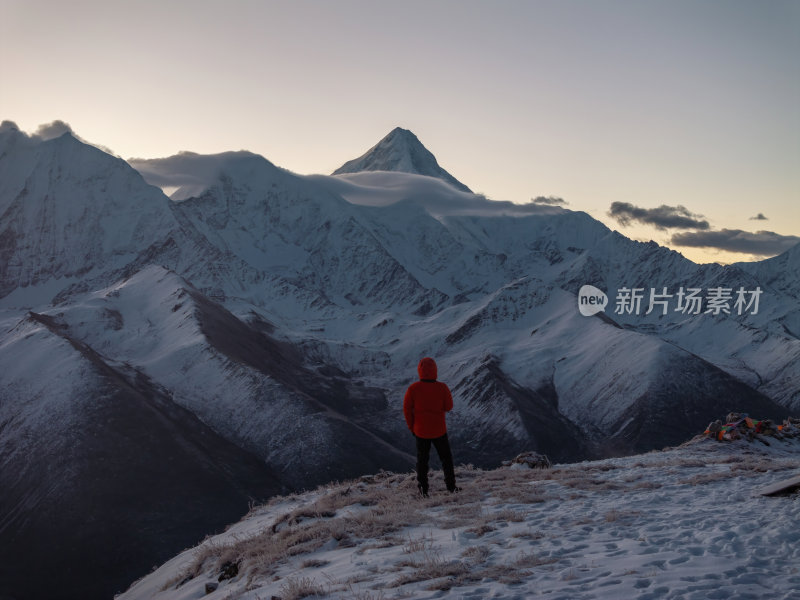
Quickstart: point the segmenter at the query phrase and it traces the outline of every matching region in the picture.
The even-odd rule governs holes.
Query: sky
[[[66,122],[81,138],[108,148],[123,158],[159,158],[187,150],[202,153],[247,149],[299,174],[328,173],[365,152],[397,125],[412,130],[448,171],[472,189],[494,199],[523,203],[539,196],[563,199],[565,208],[584,211],[631,238],[669,246],[697,262],[732,262],[774,255],[800,241],[800,0],[681,0],[381,1],[227,1],[0,0],[0,120],[11,120],[28,133],[57,119]]]

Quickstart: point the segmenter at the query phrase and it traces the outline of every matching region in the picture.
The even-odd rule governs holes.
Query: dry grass
[[[446,579],[438,579],[425,589],[432,590],[444,590],[484,580],[494,580],[504,584],[511,585],[519,584],[533,573],[529,569],[554,563],[556,559],[549,558],[543,559],[532,553],[521,552],[511,564],[495,564],[480,568],[475,568],[486,562],[489,555],[489,549],[480,545],[476,551],[465,554],[464,558],[471,559],[473,566],[458,574],[452,574]]]
[[[353,588],[354,584],[366,586],[379,574],[392,580],[386,594],[398,599],[411,590],[442,590],[486,580],[510,584],[520,583],[542,567],[549,569],[558,560],[524,552],[505,564],[492,564],[492,537],[477,539],[455,559],[445,558],[431,534],[420,537],[401,537],[405,528],[432,526],[437,529],[457,528],[476,536],[486,536],[508,523],[525,523],[544,501],[570,496],[589,497],[600,491],[659,489],[662,485],[646,474],[654,468],[668,469],[682,475],[679,484],[702,485],[737,476],[756,475],[776,468],[775,461],[756,456],[712,455],[708,461],[670,456],[653,456],[639,463],[640,472],[629,473],[612,464],[560,465],[549,470],[508,468],[485,471],[462,467],[456,471],[461,493],[447,494],[440,472],[431,474],[431,496],[423,499],[417,495],[414,474],[383,473],[353,481],[329,485],[314,491],[313,501],[281,510],[275,506],[288,499],[276,499],[266,507],[254,507],[252,514],[274,514],[274,518],[260,534],[222,544],[208,540],[197,550],[193,564],[173,585],[202,573],[214,577],[225,562],[239,562],[241,576],[246,577],[251,590],[255,580],[279,576],[301,560],[303,554],[325,547],[357,545],[356,553],[401,545],[404,555],[392,565],[371,565],[369,573],[357,580],[318,582],[302,575],[302,569],[323,568],[331,564],[322,560],[304,560],[281,588],[281,600],[308,598],[321,594],[360,600],[385,600],[384,591]],[[568,525],[624,525],[638,514],[614,508]],[[512,537],[536,540],[546,535],[538,531],[517,531]],[[577,569],[562,571],[560,577],[567,581],[580,579]],[[500,509],[502,504],[515,504],[510,508]],[[308,496],[298,498],[301,504]]]
[[[363,544],[358,547],[355,551],[356,554],[363,554],[369,550],[388,548],[402,543],[402,540],[393,536],[384,536],[384,538],[379,542]]]
[[[436,524],[443,529],[450,529],[467,526],[475,522],[483,516],[483,510],[479,502],[471,502],[467,504],[453,505],[441,518]]]
[[[622,489],[623,485],[619,483],[606,480],[593,475],[597,474],[601,475],[615,469],[609,468],[606,465],[596,466],[570,466],[554,469],[549,472],[550,479],[559,483],[565,487],[582,491],[610,491]]]
[[[730,455],[725,457],[718,461],[721,464],[741,463],[746,461],[746,457],[736,454],[734,455]]]
[[[225,562],[239,562],[250,578],[272,575],[280,564],[290,557],[315,551],[332,540],[339,546],[353,545],[353,539],[382,539],[412,522],[418,509],[405,500],[412,495],[415,484],[408,475],[386,477],[384,486],[358,485],[358,482],[321,493],[318,499],[310,505],[281,514],[269,528],[251,537],[234,539],[231,543],[222,544],[208,540],[200,546],[190,567],[167,586],[198,576],[207,569],[218,570]],[[368,507],[360,512],[340,516],[336,513],[341,509],[355,504]]]
[[[678,482],[681,485],[702,485],[722,480],[731,478],[731,475],[730,471],[720,471],[715,473],[699,473]]]
[[[320,568],[328,565],[330,562],[326,560],[310,559],[303,561],[300,565],[299,569],[316,568]]]
[[[249,580],[276,575],[279,566],[285,563],[290,557],[312,552],[333,541],[337,545],[353,545],[361,540],[373,540],[369,547],[378,548],[398,543],[397,532],[405,527],[422,525],[430,517],[426,509],[447,508],[436,521],[437,526],[456,527],[475,526],[469,530],[481,535],[494,530],[498,523],[524,521],[528,511],[507,509],[492,513],[481,509],[481,500],[502,490],[505,501],[533,504],[545,501],[545,497],[530,484],[531,480],[551,478],[547,471],[520,469],[503,469],[486,472],[462,467],[458,472],[458,479],[464,490],[458,494],[432,493],[428,499],[415,499],[416,482],[412,474],[382,473],[372,477],[318,489],[313,503],[279,513],[268,528],[256,535],[222,544],[209,540],[198,548],[193,563],[180,579],[195,577],[204,572],[213,572],[226,562],[238,562]],[[409,556],[394,567],[411,571],[398,576],[395,586],[413,582],[432,580],[435,586],[449,586],[455,581],[471,580],[469,569],[486,560],[489,550],[484,547],[465,556],[468,561],[445,561],[435,547],[431,537],[404,540],[404,550]],[[309,597],[320,592],[320,587],[307,577],[287,579],[284,595],[291,598]],[[481,570],[480,577],[511,578],[510,572],[492,567],[491,574]],[[300,569],[326,566],[325,561],[310,560],[300,563]],[[431,490],[443,483],[434,475],[431,479]],[[252,514],[264,514],[265,506],[252,509]],[[272,501],[271,508],[275,506],[286,498]],[[359,592],[363,598],[373,597],[367,592]]]
[[[463,524],[464,527],[468,524],[473,526],[465,529],[465,533],[470,533],[478,536],[482,536],[488,533],[496,530],[498,525],[502,523],[513,522],[523,522],[527,517],[529,513],[519,510],[505,509],[495,512],[491,512],[477,507],[479,510],[475,513],[471,514],[468,522]]]
[[[409,546],[403,549],[413,555],[409,559],[399,562],[397,567],[412,567],[412,572],[401,575],[391,586],[398,587],[406,584],[449,577],[459,577],[469,572],[469,566],[459,561],[448,561],[442,558],[440,553],[434,545],[432,539],[423,537],[412,544],[415,550],[411,551]]]
[[[758,473],[762,473],[773,470],[777,470],[774,461],[768,460],[763,458],[755,459],[755,458],[749,461],[731,464],[730,469],[732,474],[748,476]]]
[[[510,485],[498,485],[495,489],[491,490],[492,496],[496,501],[504,503],[525,504],[533,504],[545,502],[548,498],[542,492],[529,482],[521,483],[511,480]]]
[[[518,510],[509,509],[505,509],[500,511],[494,515],[494,519],[499,521],[516,522],[522,522],[528,517],[528,513]]]
[[[306,577],[297,578],[293,577],[289,577],[280,588],[280,596],[281,600],[303,600],[301,599],[317,596],[322,596],[326,594],[327,590],[310,578]]]
[[[466,467],[457,468],[457,480],[462,491],[455,494],[445,493],[441,473],[432,472],[430,482],[431,496],[423,499],[417,495],[415,475],[383,472],[357,480],[324,486],[312,491],[313,502],[302,503],[307,496],[275,498],[268,505],[252,508],[250,515],[274,514],[272,521],[259,533],[222,542],[207,540],[197,548],[192,564],[166,587],[173,587],[202,574],[215,578],[225,563],[237,563],[249,586],[256,580],[276,576],[281,568],[292,564],[292,558],[316,551],[322,547],[360,546],[356,552],[402,544],[407,557],[393,566],[401,571],[394,585],[431,580],[433,586],[449,586],[485,578],[508,582],[525,576],[525,570],[547,563],[532,555],[525,555],[512,565],[482,567],[490,553],[486,545],[478,545],[463,554],[461,560],[445,561],[435,547],[432,537],[413,539],[399,537],[404,528],[430,525],[439,528],[464,528],[465,533],[483,536],[510,522],[519,523],[528,519],[538,504],[557,497],[550,495],[560,487],[580,496],[593,492],[635,487],[655,487],[659,486],[632,476],[624,480],[613,464],[560,466],[552,469],[503,468],[487,471]],[[307,577],[287,580],[287,596],[301,598],[320,592]],[[299,569],[321,568],[330,564],[320,560],[307,560],[299,563]],[[616,510],[605,514],[606,523],[623,518]],[[328,593],[343,593],[346,582],[337,582]],[[492,513],[493,503],[519,505]],[[541,532],[520,532],[515,537],[540,538]],[[705,481],[699,474],[688,483],[701,483]],[[372,598],[368,592],[359,592],[363,598]],[[606,477],[620,479],[611,482]],[[558,483],[555,487],[544,482]]]
[[[517,532],[512,535],[513,538],[518,538],[532,540],[536,540],[541,539],[545,537],[544,533],[540,531],[533,531],[530,530],[526,531]]]
[[[473,527],[465,530],[465,533],[473,534],[479,536],[479,537],[491,532],[496,531],[496,527],[487,522],[483,522]]]
[[[462,554],[462,558],[468,559],[472,563],[476,565],[487,561],[491,553],[488,547],[482,545],[480,546],[472,546],[466,549]]]
[[[662,484],[656,482],[650,481],[643,481],[645,482],[640,482],[633,486],[632,485],[633,489],[657,489],[662,487]]]
[[[599,463],[597,464],[591,464],[584,468],[585,472],[606,472],[618,469],[619,468],[617,465],[609,463]]]
[[[360,590],[354,589],[351,584],[347,589],[347,598],[350,600],[385,600],[385,594],[382,590],[376,591]]]
[[[432,534],[428,536],[424,535],[416,539],[409,537],[408,542],[403,548],[403,552],[409,554],[429,552],[433,545],[433,538]]]
[[[610,523],[615,522],[620,519],[620,513],[616,509],[612,509],[605,514],[604,521]]]
[[[422,581],[432,581],[425,589],[430,591],[445,590],[487,579],[515,585],[531,575],[529,569],[554,563],[557,559],[549,558],[544,559],[533,553],[520,552],[511,564],[486,564],[491,556],[491,549],[485,545],[476,545],[466,549],[461,555],[461,561],[455,560],[447,561],[442,558],[431,537],[425,536],[416,540],[410,540],[403,550],[413,550],[413,555],[397,564],[396,569],[410,568],[411,571],[400,575],[391,586],[397,587]]]
[[[691,459],[680,459],[677,464],[684,468],[702,468],[707,467],[705,463],[697,460]]]
[[[531,552],[532,553],[521,552],[512,564],[513,567],[520,568],[531,568],[554,563],[558,559],[552,558],[542,558]]]
[[[575,568],[571,568],[565,572],[562,576],[562,581],[573,581],[578,579],[579,575]]]

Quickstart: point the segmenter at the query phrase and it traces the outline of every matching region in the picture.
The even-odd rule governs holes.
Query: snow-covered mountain
[[[469,188],[459,181],[439,165],[435,157],[419,140],[411,131],[397,127],[363,155],[346,163],[334,171],[333,175],[337,175],[370,171],[390,171],[410,173],[438,178],[450,184],[461,191],[470,192]]]
[[[5,296],[16,290],[29,290],[55,280],[63,287],[67,281],[83,284],[102,272],[135,263],[145,253],[156,253],[155,245],[168,238],[173,225],[168,206],[159,190],[145,184],[141,176],[123,161],[82,143],[69,133],[47,141],[30,138],[9,124],[4,124],[0,137],[0,261],[0,296]]]
[[[547,206],[490,201],[415,165],[408,173],[376,158],[350,174],[298,176],[246,151],[207,156],[185,153],[164,159],[121,161],[69,135],[42,141],[5,122],[0,131],[0,470],[5,496],[1,557],[19,550],[7,540],[27,539],[26,561],[47,546],[46,528],[70,530],[75,521],[57,513],[35,533],[23,528],[37,522],[38,506],[51,506],[60,495],[76,506],[95,489],[127,489],[148,457],[179,455],[173,465],[199,486],[205,473],[212,484],[237,490],[219,501],[226,511],[240,510],[242,499],[387,469],[402,471],[413,465],[413,446],[401,415],[402,396],[422,355],[436,356],[441,378],[453,388],[457,404],[448,421],[456,461],[489,467],[524,450],[537,450],[561,461],[635,452],[681,442],[718,415],[734,409],[768,418],[800,408],[800,313],[795,265],[800,248],[764,262],[729,266],[697,265],[668,249],[629,240],[583,213]],[[679,290],[761,290],[759,309],[713,313],[675,311]],[[170,487],[149,485],[138,506],[157,506],[150,517],[156,529],[167,522],[191,537],[200,517],[170,509]],[[150,454],[137,458],[128,449],[129,425],[145,418],[116,412],[134,406],[158,420],[169,414],[169,427],[147,425]],[[610,301],[606,311],[587,317],[580,313],[577,294],[584,284],[606,291]],[[620,289],[642,289],[641,311],[614,311]],[[421,156],[404,131],[396,129],[383,147]],[[110,494],[99,501],[97,528],[106,527],[116,506]],[[670,310],[646,311],[650,290],[669,294]],[[53,456],[59,472],[47,494],[36,492]],[[0,582],[14,580],[18,563],[0,561]],[[137,560],[164,548],[143,538]],[[227,460],[264,469],[259,476],[232,469]],[[97,442],[71,453],[76,438]],[[214,464],[218,446],[231,450]],[[107,469],[79,467],[101,461]],[[123,483],[111,473],[131,473]],[[119,536],[136,536],[120,526]],[[213,444],[198,447],[197,436]]]
[[[131,365],[115,362],[80,340],[50,315],[29,311],[26,315],[0,319],[3,338],[0,347],[0,489],[0,590],[4,598],[104,598],[151,566],[155,556],[167,557],[177,548],[192,542],[240,515],[254,498],[266,498],[287,488],[264,463],[221,436],[173,400],[172,394]],[[123,327],[122,316],[110,310],[97,315],[101,320],[94,326]],[[42,564],[47,564],[48,577],[41,577]]]
[[[752,274],[755,278],[796,298],[800,298],[800,244],[775,257],[754,263],[738,263],[736,266],[745,271]]]

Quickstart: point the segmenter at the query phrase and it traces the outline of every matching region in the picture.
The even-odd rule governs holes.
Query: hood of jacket
[[[418,375],[421,380],[436,380],[438,375],[436,363],[433,358],[425,357],[418,363]]]

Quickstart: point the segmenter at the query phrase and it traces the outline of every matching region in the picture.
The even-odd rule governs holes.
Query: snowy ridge
[[[796,297],[800,296],[800,249],[800,243],[792,248],[778,256],[754,263],[737,263],[737,267],[752,274],[759,280]],[[799,332],[796,328],[795,333]]]
[[[163,268],[153,266],[52,314],[53,323],[115,364],[132,365],[152,382],[170,392],[172,401],[196,415],[220,434],[257,456],[279,473],[288,486],[301,487],[310,480],[322,481],[339,475],[341,471],[329,472],[326,464],[309,465],[297,451],[296,439],[304,439],[307,452],[325,451],[331,461],[336,457],[343,462],[355,450],[353,441],[347,440],[364,416],[354,414],[349,423],[340,411],[348,411],[358,404],[357,391],[349,392],[344,381],[335,387],[304,367],[296,350],[239,320],[220,306],[210,302],[184,280]],[[353,474],[376,465],[368,459],[350,462]]]
[[[573,600],[665,597],[698,600],[714,596],[792,598],[800,584],[798,535],[794,524],[800,515],[798,496],[770,498],[758,495],[765,486],[797,474],[799,447],[795,440],[722,444],[705,439],[676,449],[619,459],[556,466],[543,470],[505,468],[493,471],[462,469],[457,474],[464,490],[453,496],[438,489],[429,500],[413,499],[414,475],[386,473],[322,487],[302,495],[276,498],[268,506],[258,507],[228,530],[179,555],[133,585],[119,600],[174,600],[204,596],[212,600],[233,595],[244,600],[268,597],[291,598],[309,595],[330,600],[355,597],[474,598],[520,599],[541,596]]]
[[[211,527],[218,527],[241,514],[251,497],[265,498],[286,488],[265,465],[220,436],[173,402],[170,394],[128,364],[114,362],[74,337],[56,316],[30,311],[26,315],[1,318],[3,336],[0,351],[3,385],[0,389],[0,480],[4,492],[0,497],[0,591],[11,597],[107,597],[150,566],[154,557],[167,557],[179,546],[193,542]],[[95,327],[122,325],[119,314],[109,310],[96,313]],[[35,575],[44,556],[51,557],[54,578]],[[88,579],[83,571],[88,562],[105,575]],[[108,551],[120,542],[126,546],[122,554]],[[204,496],[204,503],[191,502],[198,495]]]
[[[5,296],[16,288],[33,286],[52,278],[79,278],[84,280],[103,271],[125,267],[148,251],[155,240],[168,239],[175,225],[162,193],[157,189],[146,185],[139,174],[123,161],[82,143],[68,133],[47,141],[38,141],[11,129],[0,135],[0,235],[3,240],[0,250],[0,296]]]

